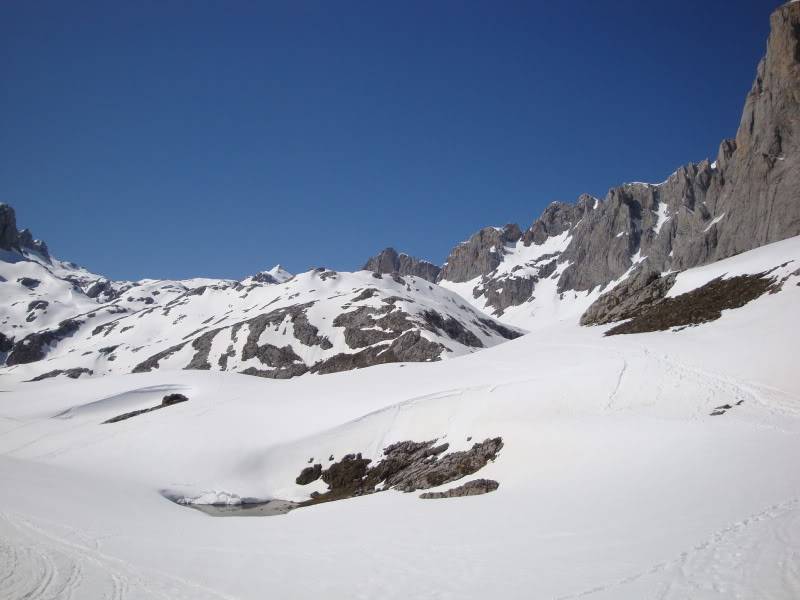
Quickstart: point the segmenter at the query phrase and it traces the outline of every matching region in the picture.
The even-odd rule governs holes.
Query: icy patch
[[[723,213],[718,216],[714,218],[704,230],[704,232],[708,232],[715,224],[719,222],[724,218],[725,214],[726,213]]]
[[[653,228],[654,233],[658,235],[662,227],[670,217],[668,215],[668,207],[666,203],[660,201],[657,211],[653,211],[657,217],[656,222]]]
[[[162,494],[164,497],[178,504],[185,505],[204,505],[227,506],[236,506],[247,503],[237,494],[221,490],[214,490],[204,491],[196,496],[189,496],[164,490]],[[263,502],[263,500],[252,498],[249,503]]]

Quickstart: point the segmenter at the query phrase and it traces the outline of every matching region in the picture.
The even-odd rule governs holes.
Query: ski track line
[[[627,358],[626,360],[623,354],[621,357],[623,362],[622,366],[619,372],[616,384],[614,388],[609,396],[606,408],[611,409],[612,408],[622,384],[623,379],[628,367]]]
[[[776,520],[784,516],[800,510],[800,498],[794,498],[771,506],[717,531],[706,540],[681,553],[675,558],[658,563],[642,571],[607,584],[601,584],[576,593],[556,597],[554,600],[575,600],[606,592],[610,592],[652,575],[668,575],[673,571],[678,571],[666,583],[665,588],[658,594],[658,600],[683,599],[694,597],[684,589],[675,591],[678,579],[682,579],[685,586],[690,583],[691,574],[699,572],[705,576],[720,561],[716,551],[731,538],[759,523]],[[783,561],[788,565],[787,578],[791,586],[788,598],[800,597],[800,572],[794,562],[800,553],[800,547],[792,549],[793,542],[782,535],[780,526],[774,536],[781,543],[784,554],[791,554],[791,559]],[[693,569],[689,569],[695,562],[699,563]],[[758,545],[761,540],[756,539],[754,545]],[[704,554],[711,554],[710,559]]]
[[[675,360],[666,356],[656,358],[661,363],[668,365],[693,377],[699,382],[711,383],[713,388],[722,394],[724,401],[726,393],[732,397],[721,403],[734,404],[739,401],[749,402],[763,409],[772,416],[800,418],[800,398],[796,398],[793,394],[780,389],[749,382],[743,382],[731,376],[725,375],[696,368]],[[762,425],[787,433],[797,433],[793,431],[779,427],[773,423],[767,424]],[[782,400],[777,397],[786,398]]]
[[[126,562],[89,547],[62,538],[43,529],[26,518],[6,513],[0,513],[0,530],[6,529],[16,533],[16,540],[4,532],[2,547],[11,549],[0,554],[13,556],[9,565],[0,564],[0,597],[10,591],[12,598],[23,600],[66,600],[72,598],[98,597],[97,583],[104,589],[102,596],[105,600],[124,600],[134,589],[136,597],[159,598],[166,600],[237,600],[234,596],[227,595],[182,578],[149,569],[141,570]],[[15,586],[13,578],[26,567],[35,566],[37,572],[28,574],[28,581],[23,580]],[[24,561],[19,559],[19,548],[26,549],[36,559]],[[81,588],[90,575],[96,585],[87,592]],[[32,578],[34,587],[19,597],[20,587],[29,585]],[[67,563],[67,568],[59,570],[57,562]],[[3,587],[10,578],[12,582],[11,590]],[[7,567],[10,574],[1,574]]]

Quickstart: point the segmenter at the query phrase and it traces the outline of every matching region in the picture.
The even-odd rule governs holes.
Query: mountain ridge
[[[0,322],[0,352],[7,369],[53,359],[76,339],[83,339],[98,357],[101,372],[115,372],[123,362],[129,370],[148,370],[166,363],[183,368],[228,368],[229,359],[236,369],[267,377],[284,377],[313,372],[328,372],[389,362],[440,360],[510,339],[550,318],[569,318],[587,324],[608,322],[613,306],[653,302],[669,291],[663,274],[686,270],[800,234],[800,3],[789,3],[773,11],[766,53],[745,103],[736,138],[722,141],[716,160],[685,164],[659,184],[629,183],[611,188],[603,200],[584,193],[574,203],[552,202],[524,232],[517,224],[483,228],[454,247],[442,267],[388,248],[367,260],[361,272],[349,273],[320,268],[295,276],[277,266],[239,281],[219,279],[113,281],[57,259],[27,230],[17,231],[14,208],[0,204],[0,247],[5,253],[4,284],[16,285]],[[138,342],[95,347],[94,336],[113,339],[130,330],[145,332]],[[176,338],[176,323],[167,318],[174,309],[192,326]],[[91,368],[62,355],[56,372]],[[116,333],[116,323],[134,317],[146,326],[124,324]],[[234,316],[223,326],[213,328],[221,314]],[[146,348],[143,358],[131,357]]]

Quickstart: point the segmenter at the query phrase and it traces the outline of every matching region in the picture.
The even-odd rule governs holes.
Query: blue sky
[[[242,2],[5,2],[0,5],[0,132],[0,200],[16,207],[19,222],[47,241],[56,255],[115,278],[212,276],[237,278],[279,262],[294,272],[318,265],[351,270],[386,245],[441,263],[452,246],[482,226],[517,222],[526,228],[551,200],[573,201],[582,191],[603,196],[609,187],[627,181],[660,181],[681,164],[715,155],[720,139],[735,135],[743,103],[766,43],[769,13],[780,2],[745,0],[646,2],[634,0],[564,2]]]

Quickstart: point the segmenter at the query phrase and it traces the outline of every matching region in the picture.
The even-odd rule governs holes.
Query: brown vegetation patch
[[[644,310],[628,321],[620,324],[607,331],[605,335],[639,333],[665,330],[675,327],[684,327],[713,321],[719,318],[723,310],[739,308],[770,291],[775,283],[775,278],[767,276],[768,272],[756,274],[735,276],[727,279],[718,278],[694,290],[673,298],[665,298]]]

